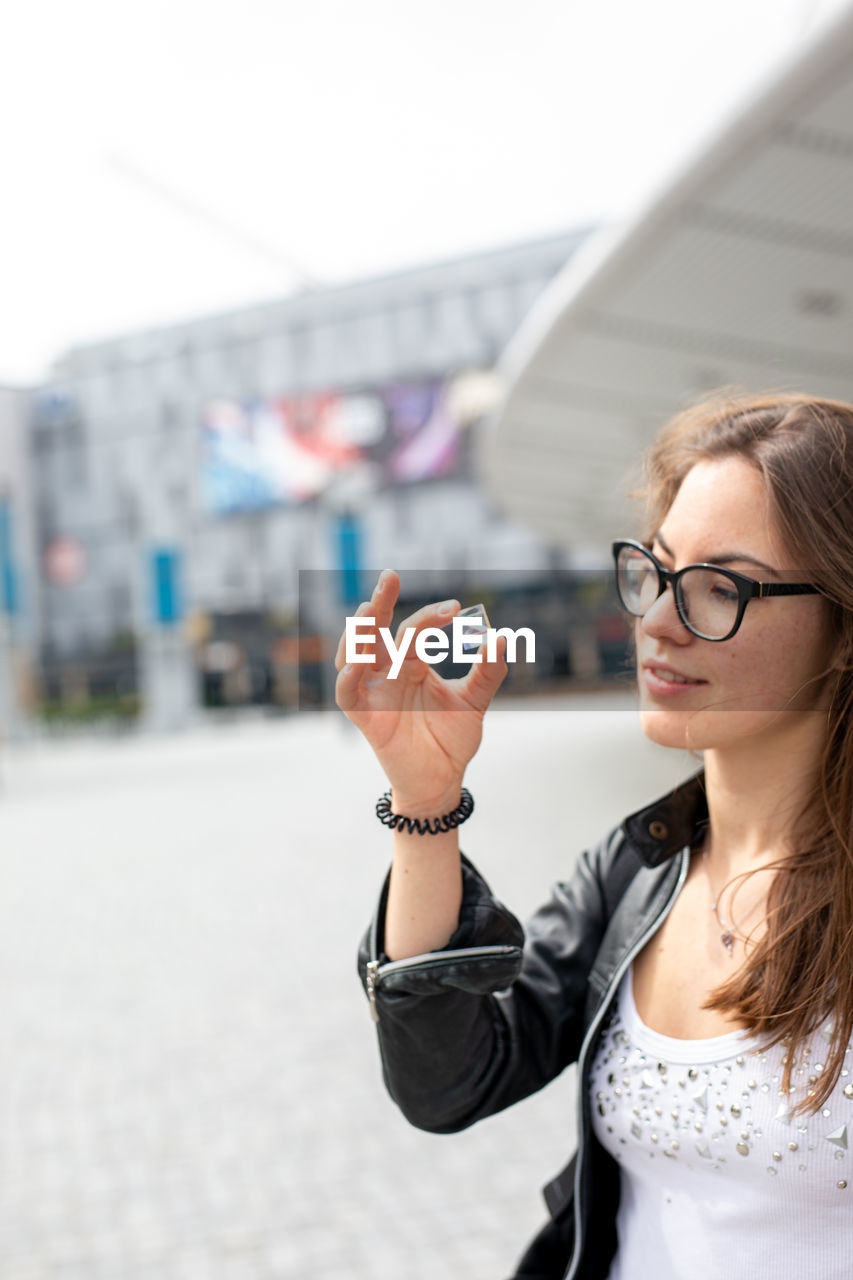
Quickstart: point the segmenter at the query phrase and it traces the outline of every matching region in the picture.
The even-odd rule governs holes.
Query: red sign
[[[66,536],[59,536],[52,539],[46,546],[43,553],[43,568],[45,577],[53,586],[67,587],[79,584],[86,572],[86,556],[85,549],[81,542],[75,538]]]

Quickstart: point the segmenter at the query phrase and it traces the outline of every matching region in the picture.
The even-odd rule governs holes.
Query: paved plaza
[[[385,871],[391,838],[372,813],[385,781],[361,736],[337,712],[213,726],[166,738],[120,738],[6,749],[0,765],[0,1280],[502,1280],[545,1214],[539,1188],[566,1162],[574,1139],[573,1080],[567,1075],[536,1097],[466,1133],[441,1138],[411,1129],[384,1093],[369,1010],[355,975],[355,951]],[[500,896],[523,917],[571,867],[577,852],[622,816],[693,770],[692,761],[647,745],[630,714],[579,700],[494,708],[467,780],[478,806],[461,842]]]

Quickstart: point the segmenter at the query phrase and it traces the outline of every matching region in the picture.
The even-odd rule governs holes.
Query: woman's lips
[[[673,697],[682,696],[706,684],[706,681],[685,676],[662,664],[646,663],[643,667],[643,680],[648,691],[655,697]]]

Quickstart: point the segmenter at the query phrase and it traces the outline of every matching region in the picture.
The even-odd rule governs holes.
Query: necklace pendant
[[[721,936],[721,941],[730,956],[732,956],[735,939],[731,932],[725,931]]]

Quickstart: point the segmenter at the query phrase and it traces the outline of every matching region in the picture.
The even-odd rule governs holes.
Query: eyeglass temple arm
[[[758,598],[773,596],[782,596],[808,594],[818,594],[820,589],[810,584],[772,584],[755,582],[753,595]]]

